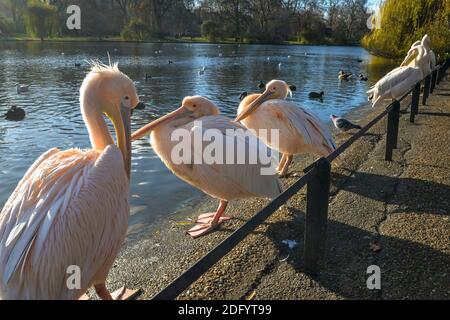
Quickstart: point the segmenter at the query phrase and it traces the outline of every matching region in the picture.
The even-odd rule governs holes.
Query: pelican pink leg
[[[191,229],[187,233],[194,238],[197,238],[207,234],[217,228],[222,223],[230,220],[231,218],[222,215],[226,210],[228,202],[222,199],[218,208],[215,213],[209,213],[201,215],[197,221],[197,225]]]

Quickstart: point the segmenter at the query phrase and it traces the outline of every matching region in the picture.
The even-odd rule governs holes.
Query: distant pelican
[[[176,164],[172,156],[173,149],[180,142],[172,141],[170,137],[176,129],[184,129],[192,135],[200,129],[196,123],[201,122],[201,130],[212,130],[222,135],[225,146],[223,158],[228,159],[225,152],[229,149],[228,144],[235,143],[235,139],[227,135],[227,130],[231,130],[237,134],[239,140],[247,145],[245,159],[248,159],[249,144],[263,144],[255,137],[249,140],[242,136],[237,130],[246,130],[242,126],[221,115],[219,109],[208,99],[197,96],[184,98],[181,108],[147,125],[132,135],[133,140],[139,139],[150,133],[152,146],[157,154],[171,171],[181,179],[211,196],[220,200],[220,205],[216,212],[201,215],[196,226],[187,232],[194,238],[199,237],[208,233],[213,230],[219,225],[230,218],[222,216],[226,209],[228,202],[232,200],[252,197],[273,198],[279,195],[282,190],[280,180],[274,175],[261,175],[262,165],[259,160],[257,164],[206,164],[204,160],[199,164],[186,163]],[[193,153],[202,156],[205,150],[205,144],[197,145],[193,143],[196,138],[191,138]]]
[[[417,83],[421,81],[430,68],[429,60],[427,59],[425,50],[423,46],[418,46],[411,50],[401,67],[399,67],[393,70],[375,84],[367,93],[369,97],[369,101],[372,101],[373,107],[377,107],[379,105],[385,100],[390,99],[395,100],[400,98],[405,94]],[[414,66],[409,66],[410,62]]]
[[[88,130],[93,150],[74,149],[63,151],[54,148],[42,155],[29,169],[5,205],[0,215],[0,295],[1,299],[58,300],[79,299],[92,285],[101,299],[126,298],[135,293],[122,289],[115,295],[111,295],[105,285],[106,279],[125,238],[128,226],[129,208],[129,187],[131,150],[130,139],[130,111],[139,101],[132,81],[118,70],[117,65],[107,66],[95,64],[85,79],[80,91],[81,112]],[[69,276],[79,270],[79,289],[68,288]],[[116,131],[117,141],[115,145],[103,115],[111,119]]]
[[[259,135],[260,139],[272,148],[282,153],[283,157],[278,170],[281,177],[285,176],[293,159],[293,155],[306,153],[310,153],[325,157],[335,150],[335,145],[330,131],[326,127],[316,116],[292,103],[285,100],[292,91],[285,81],[273,80],[266,85],[266,91],[262,94],[252,94],[245,98],[241,103],[238,110],[238,116],[235,120],[242,122],[247,128],[255,130],[259,134],[262,128],[269,131],[269,135]],[[279,129],[279,145],[275,144],[270,134],[271,129]]]

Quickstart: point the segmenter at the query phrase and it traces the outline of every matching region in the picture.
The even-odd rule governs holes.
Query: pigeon
[[[31,85],[25,85],[17,84],[16,86],[17,94],[19,94],[23,93],[28,92]]]
[[[331,118],[336,128],[343,132],[347,132],[353,129],[357,129],[361,131],[362,127],[358,125],[356,125],[347,120],[343,118],[332,115]]]
[[[324,94],[323,90],[322,92],[318,93],[317,92],[313,92],[309,93],[309,98],[312,99],[321,99],[322,101]]]
[[[24,119],[26,115],[25,111],[21,108],[14,106],[12,106],[7,112],[4,116],[6,120],[13,121],[20,121]]]

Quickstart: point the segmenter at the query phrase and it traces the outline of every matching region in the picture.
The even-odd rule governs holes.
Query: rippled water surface
[[[88,69],[86,60],[97,59],[107,62],[107,51],[111,54],[113,60],[119,62],[119,67],[135,81],[141,100],[146,102],[148,108],[133,115],[133,130],[177,107],[185,95],[204,95],[215,101],[226,116],[235,116],[240,93],[258,91],[259,80],[282,79],[297,86],[298,90],[291,99],[314,112],[327,123],[330,114],[344,114],[367,104],[366,90],[393,66],[370,56],[364,49],[352,47],[226,45],[178,44],[73,43],[0,42],[0,115],[14,104],[27,110],[27,118],[21,122],[8,122],[0,117],[0,208],[2,207],[22,176],[39,155],[50,148],[91,147],[79,110],[78,99],[79,88]],[[200,197],[200,192],[180,181],[169,172],[155,155],[147,141],[140,141],[134,144],[133,156],[132,199],[132,217],[129,224],[136,226],[148,224],[156,217],[175,212],[184,203]],[[340,83],[336,77],[340,69],[357,74],[362,73],[369,75],[369,83],[359,81]],[[324,102],[307,100],[309,91],[325,91]],[[33,84],[29,92],[18,95],[15,88],[16,83]],[[153,77],[149,80],[144,79],[146,72]],[[81,63],[82,67],[75,67],[75,63]],[[205,74],[198,72],[205,67]]]

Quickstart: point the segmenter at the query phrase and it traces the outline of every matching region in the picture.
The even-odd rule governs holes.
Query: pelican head
[[[114,143],[105,121],[103,119],[103,114],[110,119],[114,127],[117,140],[117,145],[123,156],[126,173],[130,176],[131,154],[130,125],[130,118],[132,110],[138,105],[139,101],[135,86],[129,77],[119,71],[117,64],[110,66],[103,65],[98,63],[93,63],[91,70],[84,80],[80,90],[80,102],[83,116],[88,128],[92,145],[94,149],[100,152],[104,150],[107,146]]]
[[[268,100],[273,99],[286,99],[290,95],[292,95],[292,89],[296,87],[290,86],[285,82],[281,80],[271,80],[266,86],[266,91],[262,94],[256,99],[237,117],[235,121],[239,122],[245,119],[261,105]]]
[[[133,141],[140,139],[148,134],[158,126],[164,123],[171,123],[172,126],[177,127],[188,123],[205,116],[215,116],[220,115],[220,110],[213,102],[206,98],[201,96],[190,96],[183,99],[181,107],[174,111],[154,121],[135,132],[132,136]]]
[[[431,46],[431,39],[427,33],[423,38],[421,44],[422,42],[423,47],[424,45],[428,50]]]
[[[409,51],[407,56],[401,65],[402,67],[411,65],[411,64],[415,67],[419,67],[423,71],[424,71],[423,67],[423,58],[424,58],[426,54],[424,46],[420,45],[415,47],[414,47]]]

